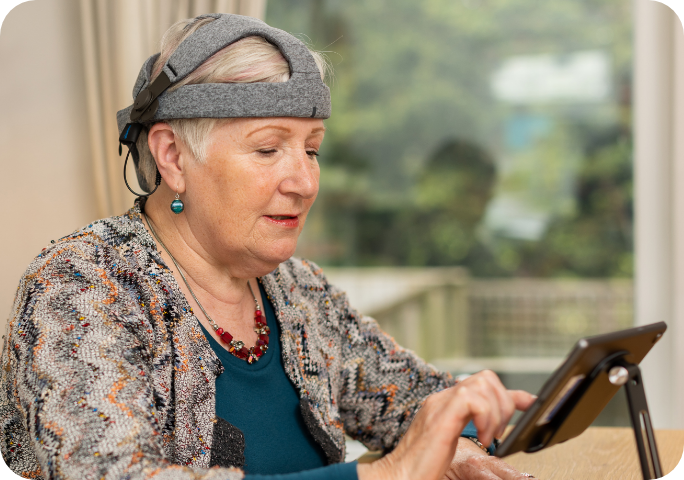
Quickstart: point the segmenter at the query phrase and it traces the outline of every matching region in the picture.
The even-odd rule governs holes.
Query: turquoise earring
[[[176,214],[180,214],[184,209],[184,204],[180,198],[177,190],[175,197],[175,198],[171,203],[170,207],[172,211]]]

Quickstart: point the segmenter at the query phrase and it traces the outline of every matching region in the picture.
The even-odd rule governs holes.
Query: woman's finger
[[[481,372],[467,379],[468,383],[464,382],[463,388],[467,386],[470,390],[468,400],[473,422],[478,431],[478,437],[483,444],[489,445],[493,439],[502,421],[500,401],[497,393],[489,376],[496,376],[491,372]]]
[[[486,371],[485,379],[489,382],[498,400],[498,404],[500,411],[500,418],[499,425],[494,434],[496,437],[500,437],[504,433],[505,429],[513,414],[515,413],[516,407],[509,391],[504,386],[497,375],[491,371]]]
[[[463,429],[471,418],[478,429],[486,430],[489,426],[489,418],[491,410],[491,405],[481,393],[481,386],[476,382],[471,382],[466,385],[461,385],[445,391],[444,404],[442,413],[445,419],[450,417],[453,423],[452,427]]]
[[[524,475],[513,467],[502,460],[493,456],[488,458],[489,461],[487,466],[490,470],[493,473],[502,480],[521,480],[526,479],[530,477]]]
[[[491,387],[491,392],[496,396],[496,403],[492,404],[497,406],[499,410],[498,420],[493,432],[492,437],[498,437],[502,435],[510,419],[515,411],[515,404],[512,399],[509,392],[504,386],[497,375],[492,370],[482,371],[484,377],[489,383]]]
[[[478,438],[485,444],[489,444],[494,437],[502,435],[509,421],[516,409],[525,411],[534,401],[537,397],[521,390],[507,390],[493,371],[485,370],[469,377],[461,382],[457,387],[467,388],[469,402],[474,402],[470,408],[473,422],[478,430]]]
[[[514,468],[507,464],[502,460],[488,455],[472,442],[468,439],[460,438],[454,458],[448,470],[442,480],[521,480],[528,478]]]
[[[525,411],[532,405],[537,398],[537,396],[521,390],[510,390],[509,392],[517,410]]]

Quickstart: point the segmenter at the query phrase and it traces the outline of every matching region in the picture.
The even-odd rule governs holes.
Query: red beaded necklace
[[[261,308],[255,296],[250,283],[248,281],[248,285],[255,302],[255,311],[254,315],[255,325],[254,330],[258,335],[256,345],[247,349],[242,341],[236,341],[231,334],[218,326],[206,313],[199,302],[195,299],[217,334],[224,343],[228,344],[228,349],[230,353],[237,357],[245,360],[250,364],[255,362],[266,352],[268,348],[270,328],[267,325],[266,317],[262,313]]]
[[[268,327],[266,318],[262,311],[249,281],[248,286],[255,303],[255,311],[254,315],[255,325],[254,330],[258,335],[256,345],[248,349],[242,341],[235,340],[231,334],[218,326],[204,309],[194,293],[180,267],[165,245],[157,235],[150,221],[143,212],[145,218],[154,237],[171,259],[193,298],[202,311],[214,330],[224,343],[228,344],[228,351],[236,357],[245,360],[249,364],[256,362],[268,350],[270,328]]]

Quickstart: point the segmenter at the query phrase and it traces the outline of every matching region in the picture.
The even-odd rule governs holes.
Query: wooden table
[[[503,459],[519,470],[529,473],[542,480],[609,480],[613,479],[626,480],[642,480],[633,429],[627,428],[591,427],[580,436],[568,441],[533,454],[518,453]],[[656,430],[656,440],[664,476],[672,471],[682,458],[684,447],[684,430]]]
[[[568,441],[533,454],[518,453],[504,458],[504,460],[522,472],[530,473],[540,480],[643,480],[632,428],[591,427],[578,437]],[[669,473],[678,465],[684,451],[684,430],[656,430],[656,441],[664,476]],[[368,452],[358,460],[362,463],[371,462],[380,458],[381,452]]]

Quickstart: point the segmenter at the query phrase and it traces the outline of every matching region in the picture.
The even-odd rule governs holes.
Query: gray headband
[[[200,118],[269,117],[292,117],[329,118],[331,110],[329,89],[321,79],[320,72],[307,47],[298,39],[282,30],[271,27],[259,20],[249,17],[231,14],[210,14],[203,16],[217,19],[198,29],[181,43],[171,56],[154,82],[150,83],[151,69],[159,54],[152,55],[142,67],[133,90],[134,104],[117,112],[117,121],[120,134],[128,123],[135,122],[149,124],[167,119]],[[167,88],[183,79],[219,50],[247,36],[260,36],[272,43],[278,48],[288,62],[290,69],[290,78],[287,82],[265,83],[215,83],[184,85],[171,92],[166,92]]]

